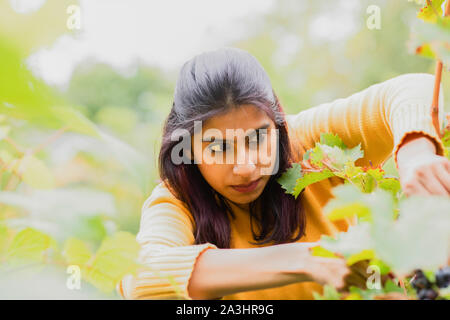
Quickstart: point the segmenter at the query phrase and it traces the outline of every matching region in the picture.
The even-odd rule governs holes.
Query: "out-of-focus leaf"
[[[26,54],[30,54],[32,50],[44,45],[51,45],[57,38],[63,34],[72,32],[67,27],[67,21],[69,17],[67,10],[69,6],[78,4],[78,0],[46,0],[44,5],[36,11],[24,14],[15,11],[9,0],[4,0],[0,2],[0,30],[5,30],[10,38],[15,39],[21,39],[16,42]]]
[[[370,235],[370,224],[364,223],[349,227],[347,232],[338,233],[335,237],[323,236],[319,243],[320,246],[332,252],[338,253],[347,258],[351,257],[353,255],[358,254],[364,250],[368,250],[373,248],[373,242]]]
[[[427,22],[433,23],[437,21],[438,18],[442,16],[443,12],[441,7],[442,3],[446,0],[431,0],[431,5],[427,5],[421,9],[417,15],[417,17]]]
[[[438,59],[442,61],[444,65],[449,66],[450,64],[450,17],[449,16],[438,19],[435,23],[431,24],[427,23],[416,26],[411,34],[411,38],[408,44],[410,53],[418,54],[427,58]]]
[[[91,263],[88,267],[88,281],[104,292],[111,292],[115,287],[118,281],[122,279],[127,274],[133,274],[138,267],[137,260],[139,249],[139,245],[136,241],[135,236],[129,233],[123,232],[118,232],[113,237],[109,237],[104,240]]]
[[[51,250],[55,251],[57,248],[57,242],[49,236],[39,231],[30,228],[26,228],[16,234],[7,250],[6,258],[9,262],[18,263],[22,263],[30,261],[43,262],[47,256],[51,254]]]
[[[428,269],[433,270],[447,263],[448,255],[450,251],[450,214],[450,199],[443,197],[435,196],[423,197],[415,196],[404,200],[400,205],[400,212],[398,220],[389,224],[379,226],[378,230],[373,233],[376,255],[400,275],[404,275],[416,269]],[[379,214],[375,213],[374,218]]]
[[[335,196],[335,198],[330,200],[325,206],[323,210],[327,217],[333,221],[349,217],[356,216],[363,220],[370,220],[371,216],[370,206],[367,204],[367,200],[370,196],[364,194],[358,189],[352,185],[348,184],[339,186],[333,189],[333,193]]]
[[[65,259],[67,264],[71,265],[75,265],[82,266],[88,263],[92,256],[92,254],[86,244],[82,241],[78,239],[74,238],[69,238],[65,243],[62,255]]]
[[[352,265],[360,261],[373,259],[375,254],[373,250],[371,250],[365,249],[367,250],[362,250],[361,252],[351,255],[347,260],[347,265]]]
[[[319,246],[318,246],[311,248],[311,253],[313,256],[329,258],[338,258],[338,256],[332,252],[326,249]]]
[[[42,81],[35,78],[27,68],[23,61],[25,57],[24,53],[20,51],[16,45],[0,34],[0,73],[0,113],[11,117],[30,121],[35,124],[50,128],[57,129],[67,126],[69,130],[98,137],[96,126],[79,112],[69,106],[62,97],[49,87]]]

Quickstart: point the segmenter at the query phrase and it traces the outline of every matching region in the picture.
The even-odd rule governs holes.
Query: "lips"
[[[247,193],[252,191],[255,190],[259,183],[261,179],[261,178],[258,179],[248,184],[244,185],[238,185],[232,186],[235,190],[243,193]]]

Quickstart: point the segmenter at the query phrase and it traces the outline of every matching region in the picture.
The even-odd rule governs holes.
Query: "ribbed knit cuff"
[[[154,250],[150,248],[141,253],[141,263],[146,267],[139,269],[135,277],[128,276],[123,278],[117,289],[119,293],[124,299],[183,299],[192,300],[188,293],[188,285],[196,262],[201,253],[209,249],[217,249],[216,245],[209,243],[189,246],[170,247]]]
[[[396,167],[398,169],[397,155],[400,148],[403,144],[406,137],[412,133],[419,133],[429,138],[434,142],[437,151],[436,154],[444,156],[444,147],[443,143],[437,134],[432,122],[431,113],[431,108],[429,105],[421,103],[410,103],[405,107],[409,110],[402,112],[404,110],[397,110],[392,119],[393,123],[394,147],[393,154]],[[440,125],[442,122],[442,118],[440,113]]]

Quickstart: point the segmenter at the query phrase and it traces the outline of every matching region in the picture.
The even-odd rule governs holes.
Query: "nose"
[[[247,177],[253,175],[253,174],[256,169],[256,165],[252,162],[254,161],[249,160],[242,164],[235,164],[233,168],[233,173],[240,176]]]

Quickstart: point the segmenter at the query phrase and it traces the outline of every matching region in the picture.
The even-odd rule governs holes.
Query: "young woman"
[[[361,143],[365,156],[356,163],[362,165],[379,165],[393,153],[400,174],[402,186],[407,194],[450,194],[450,162],[443,156],[444,148],[433,127],[429,113],[434,77],[428,74],[405,74],[372,86],[345,99],[339,99],[290,116],[285,115],[264,69],[252,55],[240,49],[227,48],[201,54],[186,62],[182,68],[176,85],[173,105],[164,127],[159,162],[161,181],[143,205],[140,230],[136,238],[141,245],[140,262],[145,265],[135,276],[126,276],[117,287],[124,298],[139,299],[311,299],[314,291],[320,292],[324,283],[342,288],[346,280],[360,281],[364,277],[350,272],[342,259],[312,257],[309,249],[321,236],[347,230],[352,220],[330,222],[320,210],[332,196],[331,188],[343,182],[337,177],[308,186],[297,199],[286,193],[275,180],[319,140],[322,132],[337,133],[349,148]],[[252,149],[264,144],[268,148],[270,162],[264,163]],[[266,134],[235,135],[234,139],[225,139],[227,130]],[[188,132],[189,139],[180,154],[180,132]],[[231,161],[221,163],[208,160],[224,159],[229,150],[235,151]],[[268,138],[274,133],[278,134],[276,140]],[[238,154],[244,155],[240,161],[236,161]],[[440,108],[444,104],[441,95]]]

